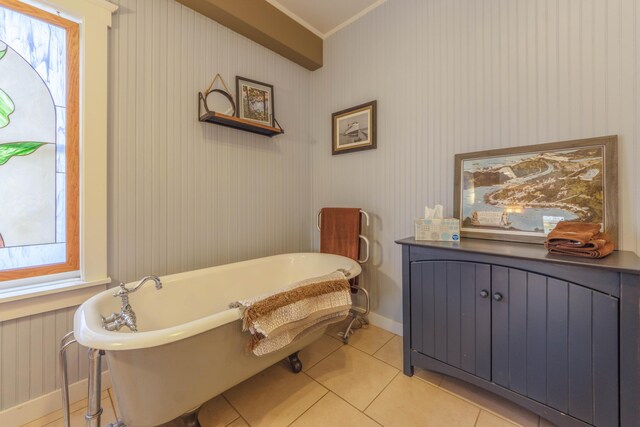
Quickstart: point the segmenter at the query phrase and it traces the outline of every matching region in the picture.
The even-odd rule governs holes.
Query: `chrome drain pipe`
[[[88,402],[87,411],[85,418],[87,427],[100,427],[100,420],[103,410],[101,406],[101,359],[104,354],[104,350],[88,349],[89,363],[88,394]],[[69,392],[68,373],[66,352],[69,346],[77,342],[72,331],[70,332],[61,339],[59,354],[59,364],[62,375],[62,403],[64,427],[71,427],[70,422],[70,401]]]
[[[64,336],[61,341],[59,353],[59,362],[62,375],[62,401],[63,405],[64,427],[70,427],[70,413],[69,392],[68,375],[66,353],[67,348],[72,344],[76,342],[73,332],[70,332]]]
[[[101,376],[102,372],[101,367],[102,356],[105,354],[103,350],[91,349],[88,350],[89,360],[88,396],[88,401],[87,412],[85,416],[86,423],[86,427],[100,427],[100,420],[103,410],[101,406]]]

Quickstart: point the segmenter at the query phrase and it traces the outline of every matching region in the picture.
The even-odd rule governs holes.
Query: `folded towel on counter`
[[[253,353],[259,356],[276,351],[312,332],[329,324],[344,320],[347,316],[351,307],[351,297],[349,283],[342,272],[338,271],[327,275],[304,280],[284,289],[265,295],[232,303],[230,307],[238,307],[241,311],[243,327],[243,331],[248,331],[252,334],[249,346]]]
[[[613,242],[607,242],[603,247],[599,249],[583,250],[566,250],[553,248],[549,248],[549,253],[552,254],[570,255],[573,256],[589,258],[601,258],[605,257],[610,254],[614,251],[614,246]]]
[[[575,222],[573,221],[563,221],[558,223],[554,230],[549,233],[545,246],[551,254],[558,254],[575,256],[589,258],[602,258],[612,253],[614,249],[614,245],[609,236],[605,233],[601,233],[599,224]]]
[[[547,243],[552,244],[562,243],[563,244],[578,246],[583,246],[590,242],[596,235],[600,234],[600,224],[579,222],[575,221],[561,221],[556,226],[547,236]]]

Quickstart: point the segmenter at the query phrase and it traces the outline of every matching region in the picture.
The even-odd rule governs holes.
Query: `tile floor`
[[[401,374],[402,356],[402,338],[371,325],[355,332],[348,345],[343,345],[337,334],[339,327],[332,328],[321,338],[300,353],[304,371],[293,375],[287,362],[277,364],[207,402],[200,411],[199,418],[203,427],[280,426],[305,427],[347,426],[458,427],[554,427],[551,423],[508,401],[474,386],[433,372],[418,370],[412,378]],[[113,390],[109,391],[102,401],[104,409],[103,426],[115,420],[118,410]],[[63,426],[61,411],[29,423],[24,427]],[[83,419],[86,403],[85,399],[72,405],[72,427],[84,427]],[[174,421],[162,427],[181,427],[182,422]]]

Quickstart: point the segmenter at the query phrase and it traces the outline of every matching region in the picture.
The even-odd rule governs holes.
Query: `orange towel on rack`
[[[321,213],[320,252],[345,256],[357,261],[359,257],[360,208],[322,208]]]

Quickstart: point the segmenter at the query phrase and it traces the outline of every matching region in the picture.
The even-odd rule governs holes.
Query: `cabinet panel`
[[[568,292],[568,283],[552,279],[547,279],[547,315],[546,328],[548,332],[547,351],[547,359],[548,363],[546,372],[547,384],[547,396],[543,403],[554,402],[553,407],[563,412],[568,413],[568,347],[567,342],[569,297]]]
[[[411,272],[412,348],[424,354],[483,378],[491,379],[491,344],[490,337],[491,311],[490,298],[479,296],[482,289],[490,294],[490,269],[489,265],[460,262],[438,261],[411,263]]]
[[[569,285],[569,328],[568,332],[569,366],[568,376],[569,380],[569,414],[588,422],[592,423],[593,389],[592,365],[591,316],[591,290],[573,285]]]
[[[613,426],[618,424],[618,397],[615,391],[618,387],[618,332],[618,300],[603,294],[578,285],[552,279],[541,275],[510,268],[492,266],[492,290],[495,297],[498,293],[501,298],[494,298],[492,305],[492,380],[497,384],[568,414],[583,421],[600,426]]]
[[[509,316],[509,310],[507,304],[503,303],[494,305],[492,309],[492,377],[493,382],[503,386],[509,388]],[[509,288],[509,268],[493,266],[492,269],[492,292],[494,296],[497,293],[501,294],[505,301],[510,301]]]
[[[529,353],[527,359],[526,374],[527,394],[532,398],[538,401],[542,402],[546,401],[546,395],[547,383],[546,375],[540,375],[541,372],[547,372],[547,333],[546,322],[540,322],[539,319],[547,319],[547,304],[546,277],[535,274],[529,274],[528,278],[526,311],[527,313],[527,324],[526,347]]]
[[[618,324],[618,300],[605,295],[594,292],[593,297],[593,367],[594,412],[593,416],[594,426],[617,426],[619,422],[619,361],[619,344],[618,339],[619,335]]]

